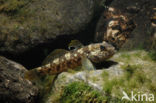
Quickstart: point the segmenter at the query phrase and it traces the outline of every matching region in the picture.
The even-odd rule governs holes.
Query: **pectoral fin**
[[[90,71],[91,70],[95,70],[96,69],[92,63],[89,59],[85,57],[86,58],[83,58],[81,62],[82,62],[82,68]]]

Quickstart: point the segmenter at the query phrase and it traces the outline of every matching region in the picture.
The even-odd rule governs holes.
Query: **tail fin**
[[[33,69],[28,71],[24,74],[24,78],[30,80],[31,81],[38,80],[39,79],[41,75],[35,70],[37,69]]]
[[[51,88],[51,84],[52,86],[54,82],[57,77],[57,75],[48,75],[39,73],[36,69],[31,69],[33,70],[30,70],[26,72],[25,71],[24,78],[32,82],[37,85],[40,89],[47,90],[45,89],[49,90]]]

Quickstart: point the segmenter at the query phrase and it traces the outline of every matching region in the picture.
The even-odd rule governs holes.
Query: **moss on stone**
[[[152,60],[156,61],[156,50],[151,50],[153,51],[149,51],[148,55]]]
[[[132,103],[129,101],[125,101],[127,100],[120,101],[123,96],[122,92],[124,91],[129,95],[131,95],[131,90],[135,93],[141,92],[144,93],[153,93],[155,96],[156,94],[154,91],[156,91],[156,80],[154,77],[156,73],[156,69],[155,62],[150,59],[147,52],[143,51],[133,51],[129,52],[121,52],[117,54],[112,58],[114,61],[118,61],[118,62],[117,66],[111,67],[109,68],[113,70],[113,74],[111,70],[103,70],[98,77],[91,74],[90,78],[88,78],[88,84],[85,82],[79,81],[79,82],[74,79],[71,80],[68,78],[64,77],[64,75],[60,78],[59,77],[59,81],[55,82],[56,84],[56,90],[49,95],[48,100],[47,98],[45,99],[46,103],[107,103]],[[91,81],[92,81],[96,84],[101,87],[102,85],[103,89],[104,90],[98,89],[100,92],[94,89],[90,86],[88,85],[90,80]],[[115,73],[119,73],[113,68],[119,68],[122,72],[120,75]],[[73,77],[72,73],[69,74],[65,74],[69,77]],[[71,82],[63,82],[69,79],[70,81]],[[99,79],[100,81],[97,80]]]
[[[102,76],[104,81],[103,88],[104,92],[105,91],[107,98],[107,102],[113,101],[113,102],[128,103],[129,101],[121,101],[122,95],[123,97],[122,91],[124,91],[129,95],[131,95],[131,91],[133,91],[135,93],[141,92],[144,93],[153,93],[155,96],[156,94],[154,91],[156,91],[156,82],[155,78],[153,78],[156,72],[154,71],[156,70],[155,66],[155,62],[150,59],[148,52],[142,51],[134,51],[136,52],[126,53],[128,52],[121,53],[122,55],[117,56],[116,60],[120,61],[118,62],[123,62],[123,64],[121,66],[124,72],[123,76],[115,78],[108,77],[105,75]],[[118,100],[116,101],[115,102],[113,97],[112,99],[113,94]],[[104,72],[103,74],[108,74]],[[146,102],[141,102],[144,103]]]
[[[13,14],[17,13],[21,8],[31,1],[33,0],[1,0],[0,3],[0,12],[2,12],[8,14],[10,13]]]
[[[95,90],[91,87],[86,84],[87,83],[81,82],[74,82],[70,84],[66,86],[65,86],[64,90],[60,99],[59,98],[60,103],[105,103],[105,99],[99,92]]]

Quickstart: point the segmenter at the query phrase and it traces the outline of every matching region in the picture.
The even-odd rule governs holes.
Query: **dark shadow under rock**
[[[115,65],[119,64],[117,63],[119,62],[111,61],[105,61],[103,62],[94,64],[96,68],[96,69],[100,69],[104,68],[107,69],[112,66]]]

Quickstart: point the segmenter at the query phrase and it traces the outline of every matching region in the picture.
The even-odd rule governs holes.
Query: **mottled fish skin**
[[[40,67],[36,68],[37,72],[44,74],[48,74],[52,75],[54,74],[58,74],[64,71],[67,71],[69,69],[74,69],[78,66],[81,66],[81,61],[83,58],[87,58],[93,62],[100,62],[105,60],[109,58],[114,55],[115,51],[116,52],[115,48],[111,45],[105,42],[101,42],[103,43],[97,43],[91,44],[87,46],[85,46],[74,51],[69,52],[64,54],[64,55],[59,58],[56,58],[51,62],[50,63]]]

